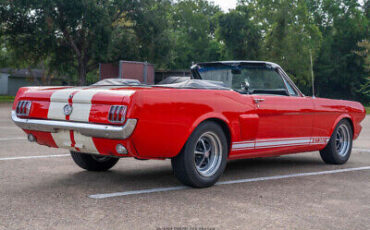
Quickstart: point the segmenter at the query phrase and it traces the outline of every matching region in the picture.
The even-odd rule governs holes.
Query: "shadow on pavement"
[[[89,190],[89,193],[108,193],[113,192],[146,189],[150,188],[178,186],[182,184],[174,177],[169,160],[167,165],[160,165],[153,166],[149,164],[142,168],[128,169],[123,169],[124,164],[109,171],[105,172],[94,172],[82,171],[66,173],[61,174],[57,179],[46,181],[41,186],[48,188],[58,189],[73,188],[73,190]],[[221,179],[222,181],[229,180],[287,174],[292,173],[296,173],[306,171],[314,171],[312,167],[318,167],[323,170],[327,169],[321,161],[320,159],[301,156],[282,157],[264,158],[237,160],[229,161],[226,169]]]

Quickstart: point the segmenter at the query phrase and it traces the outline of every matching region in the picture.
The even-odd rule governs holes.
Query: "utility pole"
[[[312,80],[311,78],[312,82],[312,97],[315,98],[315,94],[314,83],[314,79],[313,64],[312,51],[310,48],[310,56],[311,70],[311,74]]]

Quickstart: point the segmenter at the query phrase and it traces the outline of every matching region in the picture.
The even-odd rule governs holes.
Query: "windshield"
[[[198,71],[202,79],[206,80],[221,81],[228,87],[234,90],[243,93],[280,94],[287,95],[285,86],[284,81],[277,71],[273,68],[266,65],[256,64],[247,64],[241,65],[217,63],[215,64],[199,65]]]

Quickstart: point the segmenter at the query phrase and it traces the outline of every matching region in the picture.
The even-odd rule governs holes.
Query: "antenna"
[[[311,70],[311,74],[312,80],[311,78],[312,82],[312,97],[315,98],[315,94],[314,83],[314,77],[313,66],[312,51],[310,48],[310,56]]]

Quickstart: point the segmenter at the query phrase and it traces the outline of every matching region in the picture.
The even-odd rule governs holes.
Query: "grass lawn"
[[[0,103],[3,102],[13,102],[13,101],[15,97],[13,96],[0,96]]]
[[[365,106],[366,112],[366,114],[370,114],[370,106]]]

